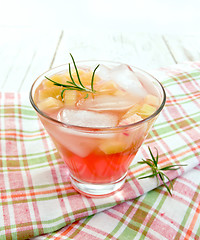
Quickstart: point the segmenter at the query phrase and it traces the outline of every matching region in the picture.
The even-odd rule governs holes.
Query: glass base
[[[127,173],[126,173],[119,179],[117,181],[105,184],[95,184],[84,182],[82,182],[78,180],[72,176],[70,176],[71,182],[74,188],[79,192],[84,195],[91,197],[105,197],[112,194],[116,191],[120,189],[124,185]]]

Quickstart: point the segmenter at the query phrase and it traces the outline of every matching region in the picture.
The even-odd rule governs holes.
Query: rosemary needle
[[[137,163],[142,164],[148,164],[152,171],[152,174],[137,178],[139,179],[150,178],[156,177],[157,181],[157,184],[159,184],[159,177],[160,179],[170,195],[172,196],[172,194],[169,187],[168,186],[165,181],[165,177],[168,180],[173,191],[173,186],[172,182],[169,178],[163,171],[171,170],[175,170],[179,169],[180,166],[187,166],[184,164],[176,164],[170,165],[160,168],[158,166],[158,158],[159,160],[158,154],[158,150],[156,149],[157,154],[155,158],[154,156],[150,148],[151,147],[148,147],[150,154],[151,158],[145,159],[141,159],[143,160]]]

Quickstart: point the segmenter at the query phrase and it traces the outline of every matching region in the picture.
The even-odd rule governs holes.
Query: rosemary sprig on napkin
[[[141,159],[143,160],[137,163],[142,164],[148,164],[152,171],[152,174],[137,178],[139,179],[150,178],[156,177],[158,185],[159,183],[159,177],[160,179],[170,195],[172,196],[172,194],[169,187],[168,186],[165,181],[165,177],[168,180],[173,191],[173,186],[172,182],[169,178],[164,172],[164,171],[171,170],[175,170],[179,169],[180,166],[187,166],[184,164],[178,164],[168,165],[164,167],[160,168],[159,169],[158,162],[159,157],[158,155],[158,151],[156,148],[157,153],[155,158],[154,156],[150,148],[151,147],[148,147],[151,157],[152,158],[145,159]]]

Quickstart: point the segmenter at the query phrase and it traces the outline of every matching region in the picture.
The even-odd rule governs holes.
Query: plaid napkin
[[[166,106],[160,115],[144,145],[138,153],[129,170],[127,180],[123,189],[112,196],[99,199],[85,197],[76,192],[72,187],[70,182],[67,167],[57,153],[55,148],[33,110],[23,96],[15,93],[0,93],[0,100],[0,184],[0,239],[25,239],[40,235],[37,239],[145,239],[200,239],[200,176],[199,139],[200,131],[199,127],[200,117],[199,105],[200,73],[200,62],[178,65],[170,68],[162,69],[153,73],[164,84],[167,94]],[[163,186],[157,187],[156,179],[149,179],[137,180],[144,173],[151,173],[148,166],[137,164],[138,159],[149,157],[147,146],[158,148],[160,167],[169,164],[188,164],[178,170],[166,172],[168,176],[174,183],[173,197],[170,197]]]

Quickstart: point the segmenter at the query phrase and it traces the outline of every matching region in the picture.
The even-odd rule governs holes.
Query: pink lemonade
[[[79,191],[91,195],[102,195],[110,193],[122,186],[128,169],[138,150],[148,133],[150,128],[164,105],[165,99],[165,93],[160,83],[151,76],[140,70],[124,64],[102,62],[96,71],[93,80],[93,92],[81,91],[74,89],[66,89],[62,86],[55,85],[55,83],[65,84],[72,81],[71,76],[76,84],[80,85],[77,73],[73,67],[70,75],[67,65],[56,68],[40,76],[34,85],[32,102],[45,128],[52,139],[58,151],[68,167],[71,176],[72,182]],[[88,89],[92,88],[91,84],[94,67],[98,64],[91,62],[82,62],[77,65],[79,77],[83,86]],[[103,186],[121,182],[118,186],[112,189],[106,190],[95,191],[96,186]],[[94,184],[94,189],[90,191],[86,189]],[[81,188],[83,185],[88,187]]]

